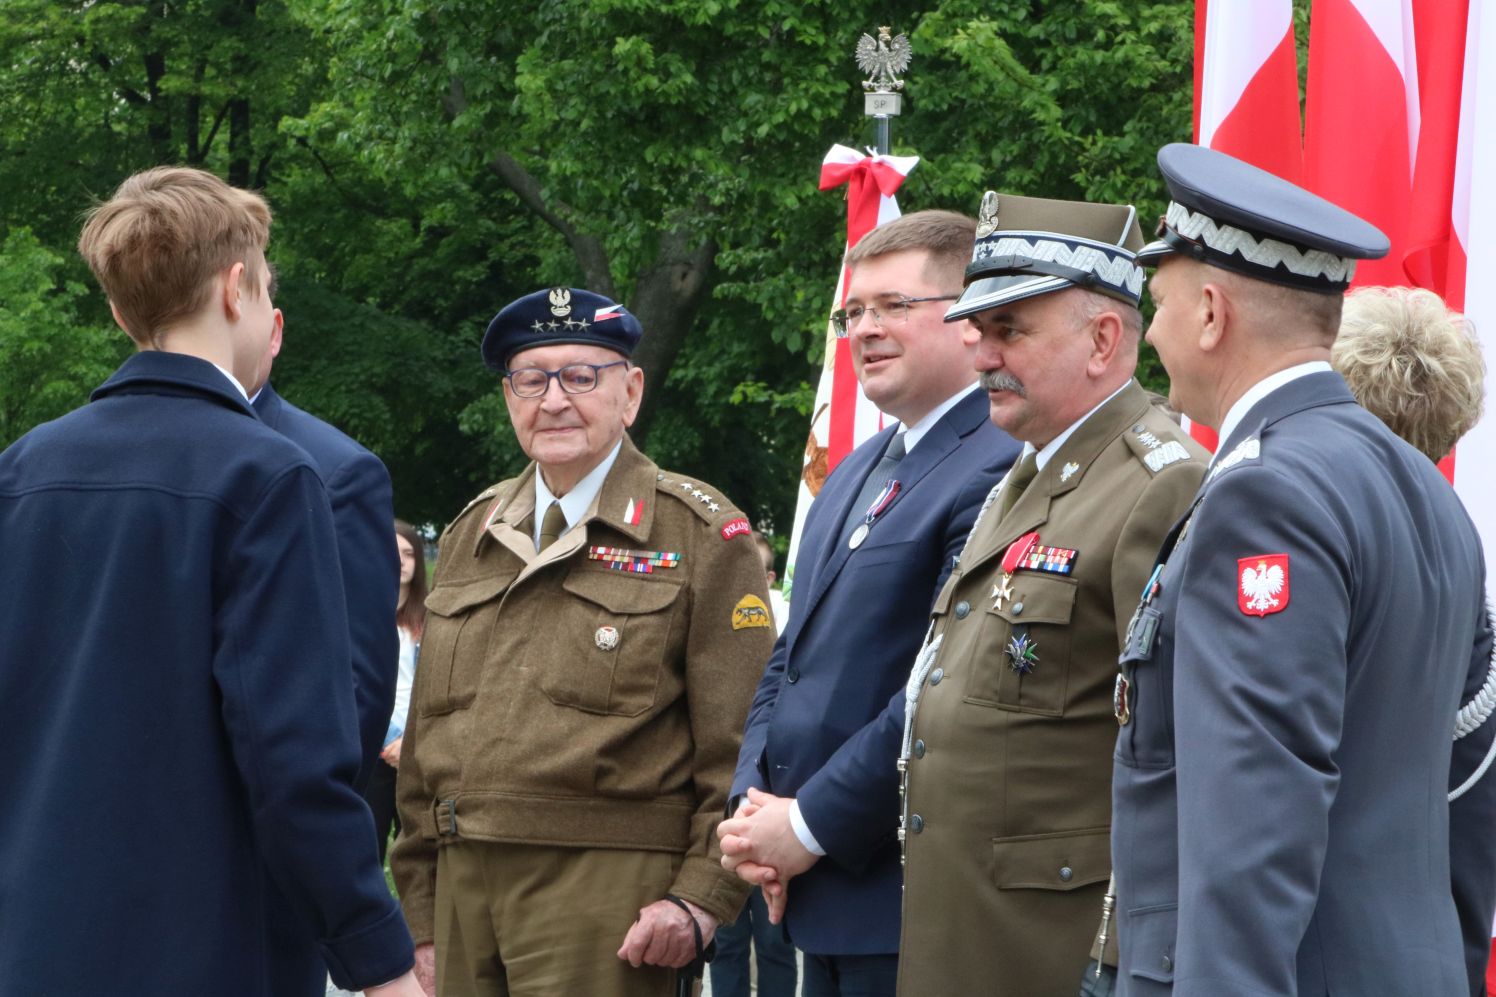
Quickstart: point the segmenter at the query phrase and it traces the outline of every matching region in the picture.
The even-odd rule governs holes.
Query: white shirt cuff
[[[826,852],[817,841],[802,816],[798,800],[793,800],[790,805],[789,812],[789,818],[793,832],[802,845],[815,856],[825,856]]]

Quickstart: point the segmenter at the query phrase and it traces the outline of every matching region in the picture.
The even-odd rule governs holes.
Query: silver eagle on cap
[[[912,55],[912,47],[906,35],[902,33],[891,38],[891,27],[882,26],[876,39],[865,32],[856,44],[856,56],[858,67],[870,76],[863,84],[865,91],[890,93],[902,90],[905,84],[896,76],[908,69]]]
[[[569,288],[553,288],[549,293],[550,310],[556,317],[567,317],[571,311],[571,294]]]

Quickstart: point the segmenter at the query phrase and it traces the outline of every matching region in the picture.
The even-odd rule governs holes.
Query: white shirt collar
[[[233,386],[238,393],[249,402],[249,397],[245,389],[229,371],[216,363],[209,361]]]
[[[900,430],[904,433],[905,453],[909,453],[937,422],[976,388],[974,384],[964,388],[938,405],[914,424]]]
[[[586,514],[600,490],[607,475],[620,453],[622,442],[621,438],[605,458],[585,476],[564,496],[559,499],[568,529],[580,521]],[[536,500],[533,521],[532,538],[538,546],[545,512],[553,501],[558,500],[545,483],[538,465],[534,476]]]
[[[1041,471],[1068,439],[1072,435],[1103,406],[1132,383],[1131,378],[1042,448],[1037,449],[1036,465]],[[1019,459],[1036,450],[1032,443],[1025,443]]]
[[[1224,444],[1254,406],[1274,391],[1300,378],[1316,373],[1332,371],[1331,365],[1324,361],[1311,361],[1287,368],[1270,375],[1249,388],[1230,408],[1222,421],[1218,434],[1220,443]]]

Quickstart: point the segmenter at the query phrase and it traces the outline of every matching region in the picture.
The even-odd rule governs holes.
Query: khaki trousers
[[[675,997],[676,971],[657,967],[634,968],[616,955],[640,908],[663,898],[679,870],[680,856],[663,852],[576,848],[465,841],[438,849],[435,934],[438,997]]]

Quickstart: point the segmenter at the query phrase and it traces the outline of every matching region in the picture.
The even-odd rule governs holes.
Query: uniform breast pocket
[[[1071,654],[1070,624],[1079,584],[1073,578],[1036,572],[1017,572],[1009,582],[999,608],[995,595],[985,611],[979,640],[986,653],[972,663],[975,670],[968,683],[966,701],[976,704],[1051,716],[1064,715]],[[1000,572],[994,584],[1002,587]]]
[[[575,571],[562,583],[572,602],[556,611],[565,615],[566,623],[553,631],[558,646],[535,657],[540,687],[552,703],[593,713],[622,716],[639,716],[654,705],[663,663],[673,658],[678,636],[674,631],[680,618],[681,584],[671,581],[642,579],[615,572]]]
[[[486,663],[490,639],[498,616],[501,599],[516,573],[508,572],[501,575],[459,584],[439,585],[429,593],[426,603],[427,615],[415,681],[415,706],[420,716],[435,716],[469,706],[475,697]]]

